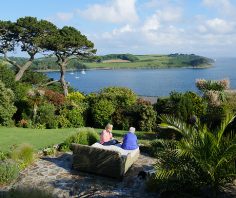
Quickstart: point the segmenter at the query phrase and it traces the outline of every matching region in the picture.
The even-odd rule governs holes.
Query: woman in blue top
[[[138,144],[137,136],[134,134],[135,130],[135,128],[134,127],[130,127],[129,132],[124,136],[122,146],[121,144],[121,148],[122,148],[126,150],[134,150],[138,148],[139,147]]]

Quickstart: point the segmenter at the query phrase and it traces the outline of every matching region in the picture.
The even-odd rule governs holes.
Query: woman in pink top
[[[113,139],[112,135],[112,131],[113,125],[109,124],[107,124],[105,128],[105,130],[103,130],[100,136],[100,143],[103,145],[113,145],[118,143],[118,141]]]

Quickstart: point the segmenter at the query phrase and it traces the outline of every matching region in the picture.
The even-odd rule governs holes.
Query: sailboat
[[[79,79],[79,76],[77,71],[76,74],[75,78],[78,79]]]
[[[74,70],[72,69],[70,73],[72,75],[74,75]]]
[[[81,74],[86,74],[84,68],[81,72]]]

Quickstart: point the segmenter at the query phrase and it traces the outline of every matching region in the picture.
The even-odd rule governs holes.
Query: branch
[[[55,81],[51,81],[47,83],[42,85],[43,86],[47,86],[54,83],[59,82],[61,81],[58,80],[53,80]]]
[[[21,69],[21,66],[14,61],[9,59],[7,56],[6,52],[4,52],[4,59],[11,64],[16,67],[20,69]]]

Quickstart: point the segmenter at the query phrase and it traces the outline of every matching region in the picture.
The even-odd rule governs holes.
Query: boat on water
[[[86,74],[84,69],[83,71],[82,69],[81,74]]]
[[[75,77],[77,79],[79,79],[79,77],[80,79],[79,74],[77,70]]]
[[[72,75],[74,75],[74,71],[73,70],[69,73]]]

